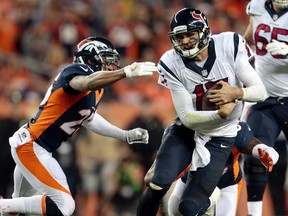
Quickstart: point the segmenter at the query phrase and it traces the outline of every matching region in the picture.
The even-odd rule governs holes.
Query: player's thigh
[[[238,184],[235,184],[221,189],[220,199],[216,205],[216,216],[232,216],[236,214],[238,199],[239,192],[239,188]]]
[[[193,150],[195,145],[193,138],[193,131],[189,129],[175,125],[168,127],[163,137],[161,145],[157,154],[154,177],[153,175],[152,182],[164,188],[169,188],[178,175],[190,164]]]
[[[255,137],[256,137],[260,140],[267,145],[272,146],[273,146],[277,138],[280,133],[281,128],[278,121],[275,118],[275,116],[271,115],[271,111],[272,110],[269,109],[265,110],[254,110],[249,114],[247,123],[251,128],[253,132]]]
[[[68,184],[64,173],[58,162],[53,158],[51,153],[48,152],[43,148],[34,142],[32,141],[16,148],[11,148],[11,152],[15,162],[23,175],[30,184],[34,188],[41,194],[44,194],[50,197],[56,204],[61,206],[65,201],[72,202],[71,199],[72,199]]]
[[[31,185],[23,175],[18,166],[19,165],[16,165],[14,171],[13,177],[14,181],[14,190],[12,196],[13,198],[20,197],[26,197],[34,195],[37,193],[37,190],[31,186]]]
[[[199,193],[208,193],[210,196],[217,185],[221,177],[226,164],[228,158],[231,153],[231,150],[234,145],[235,141],[235,137],[228,138],[222,137],[214,137],[204,146],[210,151],[210,162],[206,166],[202,168],[198,168],[195,172],[189,172],[189,173],[186,185],[187,184],[191,185],[189,187],[187,186],[185,190],[191,190],[191,194],[195,190],[199,190]]]

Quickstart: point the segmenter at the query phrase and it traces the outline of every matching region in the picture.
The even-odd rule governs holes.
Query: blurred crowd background
[[[4,197],[10,197],[13,189],[12,180],[14,163],[10,155],[8,139],[18,127],[35,115],[37,108],[53,78],[65,64],[71,63],[75,46],[80,40],[92,35],[106,37],[112,42],[121,55],[121,65],[124,66],[135,61],[150,61],[157,62],[162,54],[171,47],[168,35],[170,20],[174,13],[185,6],[195,7],[203,11],[209,20],[210,26],[214,34],[224,31],[234,31],[243,35],[248,23],[248,17],[244,11],[249,0],[166,0],[53,0],[0,0],[0,143],[1,147],[0,156],[0,194]],[[55,155],[66,172],[72,192],[76,199],[77,207],[75,215],[98,216],[134,216],[138,196],[143,189],[143,177],[153,160],[159,145],[164,128],[173,121],[175,115],[169,92],[157,84],[158,75],[154,73],[153,77],[145,78],[125,79],[105,89],[104,99],[99,108],[99,113],[115,125],[127,129],[140,126],[148,129],[150,133],[149,145],[132,145],[92,134],[83,129],[68,142],[63,144]]]

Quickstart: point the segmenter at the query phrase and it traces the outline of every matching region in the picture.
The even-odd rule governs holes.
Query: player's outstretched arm
[[[95,113],[93,118],[85,121],[83,122],[83,126],[84,126],[88,129],[100,135],[119,139],[125,141],[126,141],[130,144],[139,143],[148,144],[149,136],[148,132],[146,129],[140,128],[136,128],[129,130],[124,130],[112,124],[102,117],[102,116],[97,113]]]
[[[92,75],[86,76],[77,76],[72,79],[69,83],[70,86],[74,89],[78,91],[83,92],[91,90],[99,90],[116,82],[126,77],[130,78],[144,76],[151,76],[154,72],[158,71],[155,63],[151,62],[136,62],[132,64],[120,69],[111,71],[100,71],[90,74]]]
[[[136,62],[123,68],[126,75],[126,77],[131,78],[141,76],[150,76],[155,72],[157,71],[157,67],[156,67],[155,63],[151,62]]]
[[[279,155],[274,148],[268,146],[262,143],[261,142],[261,141],[254,137],[253,137],[251,141],[249,143],[245,148],[241,149],[241,153],[247,154],[259,159],[261,162],[267,169],[270,173],[272,171],[273,167],[277,162],[279,158]]]

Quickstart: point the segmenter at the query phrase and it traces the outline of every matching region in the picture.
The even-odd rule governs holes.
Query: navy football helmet
[[[80,42],[77,46],[77,50],[74,54],[74,58],[73,62],[76,63],[80,63],[88,65],[93,71],[98,71],[102,70],[105,65],[107,66],[112,65],[116,66],[116,68],[120,68],[119,63],[120,57],[118,53],[114,48],[111,42],[104,38],[100,37],[93,36],[85,39]]]
[[[209,45],[209,42],[211,38],[211,31],[208,22],[207,17],[199,10],[191,8],[183,8],[174,15],[170,24],[170,29],[169,36],[174,49],[177,53],[183,57],[188,58],[192,58],[196,56],[200,52]],[[183,45],[182,39],[181,35],[187,34],[189,37],[189,32],[199,32],[199,39],[190,38],[190,44],[188,47]],[[196,41],[196,45],[192,44]]]

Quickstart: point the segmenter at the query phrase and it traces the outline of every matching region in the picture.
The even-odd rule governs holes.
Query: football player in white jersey
[[[210,204],[209,197],[215,188],[220,178],[235,141],[237,130],[237,123],[241,113],[242,101],[263,101],[267,95],[265,88],[260,78],[248,61],[251,54],[250,49],[241,36],[233,32],[229,32],[211,36],[211,31],[206,16],[199,10],[192,8],[183,8],[174,15],[171,22],[169,35],[173,48],[162,55],[158,65],[159,75],[159,83],[170,90],[178,118],[165,130],[157,156],[155,171],[152,180],[140,199],[137,211],[137,216],[156,216],[161,200],[177,176],[191,163],[185,190],[179,205],[179,211],[185,216],[204,215]],[[209,100],[219,106],[218,110],[208,111],[202,111],[202,98],[206,91],[216,83],[222,85],[221,89],[210,90]],[[247,87],[243,88],[242,83]]]
[[[261,143],[262,142],[254,137],[252,132],[247,123],[243,122],[239,122],[237,135],[236,137],[235,144],[227,161],[220,180],[216,186],[221,190],[219,199],[217,202],[217,189],[210,197],[215,201],[216,207],[215,216],[231,216],[236,215],[237,205],[238,207],[238,201],[240,197],[240,193],[242,185],[242,171],[240,165],[240,153],[248,154],[260,160],[267,170],[267,171],[271,172],[274,166],[277,162],[279,157],[278,153],[273,148]],[[172,193],[169,198],[167,206],[169,216],[179,216],[181,215],[178,210],[179,202],[185,187],[185,183],[187,178],[187,173],[184,173],[189,169],[186,169],[178,177],[182,179],[178,179]],[[154,174],[155,164],[155,160],[153,164],[147,173],[144,179],[146,186],[150,182]],[[213,208],[209,208],[205,215],[214,215],[213,213],[215,209]]]
[[[251,155],[258,160],[264,165],[268,172],[271,172],[273,168],[273,165],[277,163],[279,156],[277,152],[273,148],[261,143],[261,141],[254,137],[253,138],[253,133],[249,127],[246,122],[239,122],[237,135],[234,147],[233,148],[231,154],[228,159],[224,170],[221,178],[217,186],[220,190],[220,198],[216,203],[215,208],[207,209],[210,210],[204,214],[211,216],[213,215],[218,216],[231,216],[236,215],[238,205],[238,201],[240,198],[240,193],[242,185],[242,171],[240,165],[240,153]],[[182,178],[177,180],[176,184],[168,202],[168,210],[169,216],[180,216],[178,209],[180,198],[185,188],[185,184],[187,177],[186,173]]]
[[[275,142],[281,131],[288,137],[288,127],[287,123],[288,119],[288,58],[288,0],[251,0],[247,6],[247,13],[250,17],[250,22],[244,36],[247,41],[254,41],[255,47],[255,70],[257,71],[265,86],[269,97],[264,102],[260,102],[251,107],[251,111],[248,117],[247,121],[253,131],[255,137],[259,139],[269,146],[273,147]],[[260,163],[252,157],[246,156],[244,165],[247,184],[248,198],[248,213],[254,216],[262,216],[262,200],[268,177],[266,171]],[[284,196],[283,185],[285,176],[285,172],[277,172],[277,181],[282,178],[282,185],[278,183],[270,184],[270,188],[275,186],[281,190],[274,195],[275,188],[271,190],[274,201],[275,215],[284,215]],[[270,176],[271,178],[277,169],[277,165]],[[286,157],[281,161],[286,162]],[[286,151],[281,154],[286,154]]]

